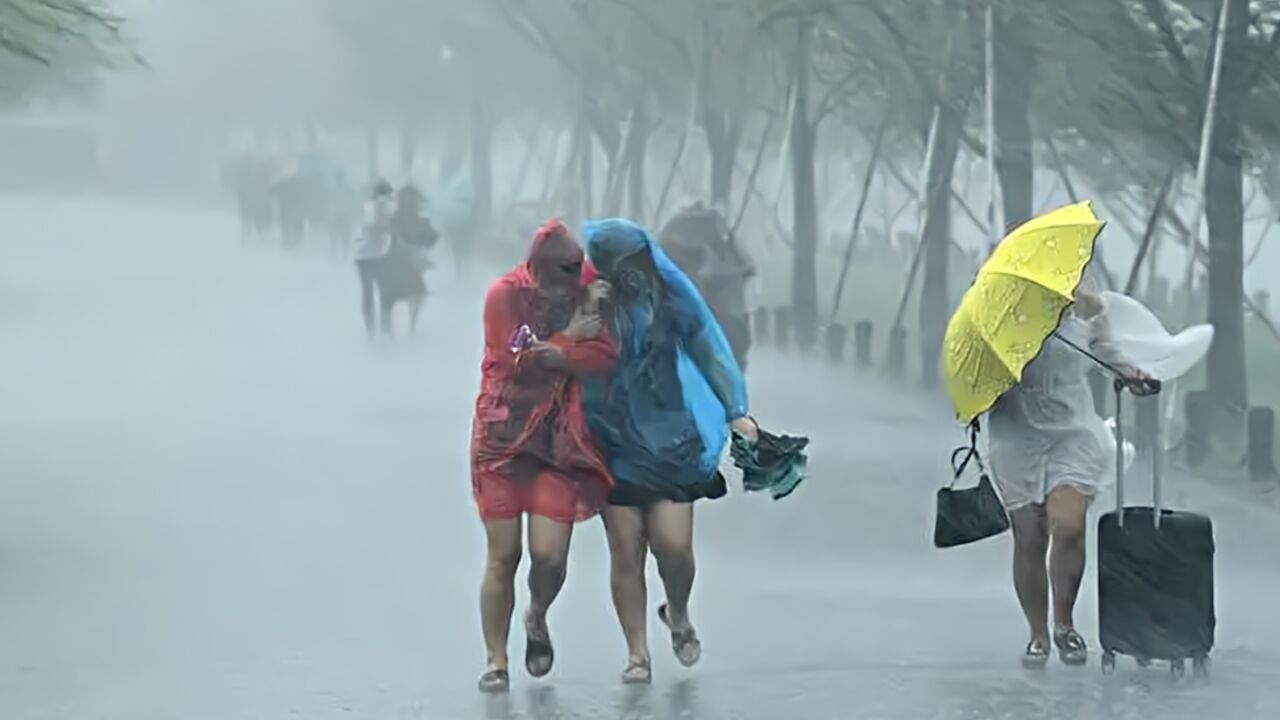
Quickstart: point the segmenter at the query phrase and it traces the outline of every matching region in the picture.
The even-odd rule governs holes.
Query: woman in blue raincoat
[[[586,381],[584,400],[588,422],[608,460],[616,483],[604,513],[612,559],[611,578],[614,604],[628,644],[629,660],[622,679],[628,683],[647,683],[652,679],[646,636],[645,551],[653,550],[668,598],[657,614],[671,632],[673,650],[681,663],[690,667],[700,658],[701,646],[687,611],[695,569],[692,545],[693,501],[723,497],[727,485],[717,466],[732,429],[754,442],[757,428],[749,418],[745,381],[727,339],[691,280],[671,261],[645,229],[624,219],[587,222],[583,235],[588,256],[598,275],[612,287],[602,311],[620,345],[618,362],[611,376]]]

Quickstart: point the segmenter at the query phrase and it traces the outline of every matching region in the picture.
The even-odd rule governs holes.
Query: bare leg
[[[690,628],[688,606],[695,575],[695,564],[692,544],[693,526],[693,503],[676,503],[663,500],[648,509],[645,520],[647,534],[663,581],[667,598],[667,618],[673,630]]]
[[[531,563],[528,579],[530,594],[530,606],[525,619],[527,633],[530,640],[543,647],[541,652],[536,653],[531,650],[526,656],[526,664],[530,673],[536,677],[546,675],[551,669],[553,658],[550,652],[549,632],[547,626],[547,612],[562,588],[566,577],[566,560],[573,528],[572,524],[558,522],[542,516],[531,515],[529,519],[528,541]]]
[[[694,665],[701,657],[701,645],[689,617],[689,600],[695,576],[695,563],[692,545],[693,525],[693,504],[660,501],[647,510],[646,526],[651,548],[656,558],[668,602],[659,609],[659,616],[670,630],[672,647],[677,658],[686,668]]]
[[[508,667],[507,642],[515,598],[514,578],[521,556],[521,518],[490,520],[485,522],[487,538],[487,558],[480,601],[482,627],[490,670],[506,671]]]
[[[376,285],[370,261],[356,261],[361,287],[361,309],[367,334],[371,340],[375,332],[375,299]]]
[[[630,665],[649,665],[649,656],[646,635],[646,599],[645,566],[647,547],[643,514],[640,508],[609,506],[603,512],[611,554],[611,586],[613,601],[628,647]]]
[[[1048,548],[1048,532],[1045,511],[1042,506],[1030,505],[1013,511],[1010,515],[1015,543],[1014,558],[1014,584],[1020,603],[1029,625],[1032,643],[1041,642],[1047,650],[1049,635],[1047,625],[1049,595],[1048,578],[1046,570],[1046,556]]]
[[[1085,531],[1086,516],[1089,499],[1077,490],[1067,486],[1060,486],[1052,491],[1046,500],[1046,512],[1051,543],[1049,559],[1049,571],[1053,592],[1053,612],[1055,628],[1074,628],[1073,612],[1084,573],[1086,560]]]
[[[416,334],[416,328],[420,312],[422,308],[425,298],[419,296],[409,301],[410,325],[410,334]]]
[[[395,300],[391,298],[384,292],[380,292],[380,327],[382,335],[389,338],[392,336],[392,318],[395,305]]]

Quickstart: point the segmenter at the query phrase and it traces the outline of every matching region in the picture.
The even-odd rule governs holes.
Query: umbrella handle
[[[1128,376],[1112,364],[1105,361],[1055,331],[1052,335],[1113,375],[1117,382],[1121,383],[1134,395],[1142,397],[1156,395],[1162,391],[1162,382],[1154,378],[1137,378]]]

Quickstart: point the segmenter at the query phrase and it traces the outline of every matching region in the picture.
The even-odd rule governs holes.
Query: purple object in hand
[[[513,332],[509,340],[509,347],[512,353],[518,353],[532,346],[537,340],[536,336],[528,325],[522,325]]]

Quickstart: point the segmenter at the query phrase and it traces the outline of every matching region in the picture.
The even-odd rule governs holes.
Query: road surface
[[[810,480],[784,502],[738,495],[698,508],[699,575],[693,612],[705,644],[704,661],[692,671],[677,667],[658,628],[651,628],[656,680],[651,689],[624,688],[617,682],[626,654],[608,599],[606,551],[599,523],[582,525],[574,540],[568,584],[551,617],[559,664],[547,682],[516,674],[509,699],[483,698],[473,688],[484,662],[475,603],[484,543],[469,496],[466,445],[478,374],[480,289],[437,271],[419,338],[371,348],[361,337],[354,270],[317,252],[289,256],[268,247],[241,247],[232,221],[218,213],[113,200],[0,202],[0,711],[5,720],[113,720],[615,718],[780,719],[1280,718],[1280,626],[1273,608],[1280,593],[1280,525],[1275,511],[1194,481],[1177,479],[1167,494],[1175,503],[1211,513],[1217,522],[1219,630],[1212,681],[1174,683],[1167,670],[1122,664],[1115,677],[1102,678],[1097,665],[1028,674],[1017,665],[1026,633],[1010,586],[1008,537],[942,553],[929,546],[933,491],[946,472],[946,452],[961,438],[943,402],[896,391],[873,377],[764,353],[752,368],[753,405],[769,427],[808,433],[814,440]],[[1097,642],[1092,568],[1081,601],[1079,625]],[[524,640],[517,629],[511,650],[519,658]]]

